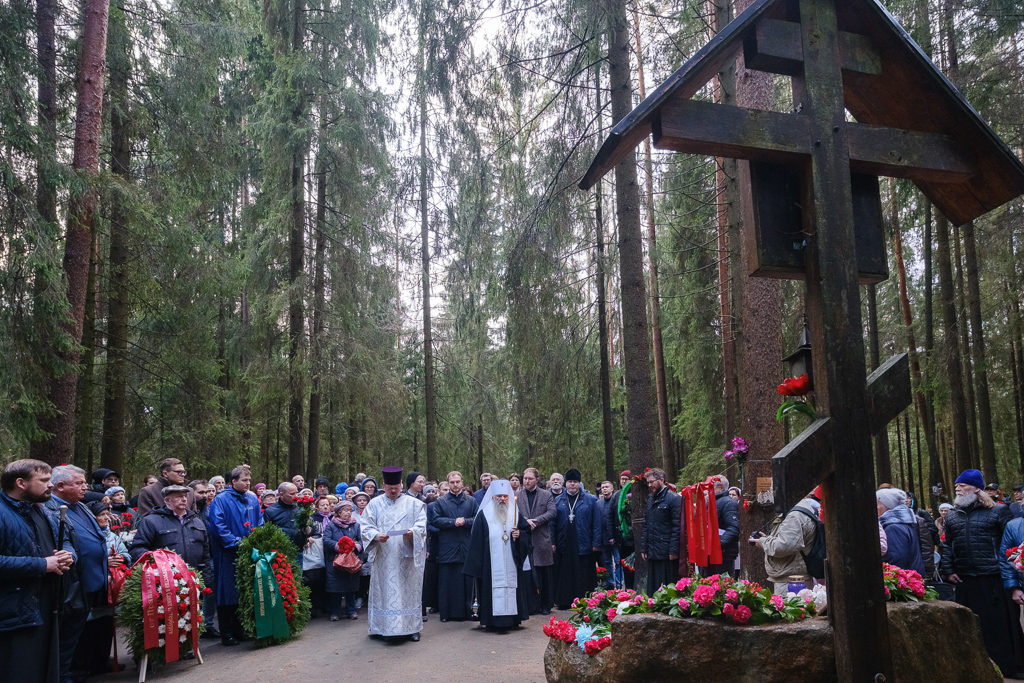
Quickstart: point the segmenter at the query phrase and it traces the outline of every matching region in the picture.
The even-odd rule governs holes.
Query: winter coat
[[[38,626],[44,623],[40,610],[39,593],[45,586],[46,558],[40,555],[34,540],[35,535],[31,527],[32,522],[23,517],[19,509],[23,504],[0,492],[0,633],[26,627]],[[50,527],[54,547],[58,547],[59,517],[45,507],[39,506]],[[68,529],[66,527],[64,548],[74,554]]]
[[[573,511],[577,536],[578,554],[582,556],[592,553],[594,547],[600,547],[601,529],[601,521],[597,505],[597,497],[580,490],[577,498],[577,502]],[[557,497],[555,502],[557,515],[555,529],[555,546],[561,546],[565,544],[570,512],[569,495],[565,494]]]
[[[1004,505],[996,505],[990,508],[985,507],[979,502],[965,509],[955,507],[947,512],[945,519],[945,542],[942,554],[942,571],[946,574],[976,576],[1001,574],[1001,562],[1006,558],[999,553],[1006,525],[1011,519],[1010,509]]]
[[[330,520],[325,526],[322,539],[326,572],[326,591],[330,593],[349,593],[359,590],[360,572],[352,574],[333,567],[334,559],[338,553],[337,544],[343,536],[350,538],[357,543],[357,556],[365,563],[366,555],[361,546],[360,525],[358,520],[345,530]]]
[[[108,575],[108,564],[107,559],[109,555],[106,544],[106,539],[91,511],[81,502],[74,504],[66,503],[52,494],[50,499],[43,505],[59,515],[59,507],[68,504],[67,523],[72,529],[70,537],[79,560],[76,564],[78,577],[86,594],[106,590]]]
[[[532,530],[532,546],[531,565],[539,567],[552,566],[554,562],[554,555],[551,549],[553,543],[552,538],[552,525],[556,518],[557,513],[554,498],[550,492],[537,485],[531,506],[529,496],[524,487],[517,492],[517,505],[520,516],[524,519],[534,519],[537,527]]]
[[[214,581],[210,539],[207,525],[202,515],[187,510],[183,522],[168,508],[162,506],[153,510],[151,514],[142,520],[135,534],[130,551],[133,562],[137,562],[146,552],[163,548],[176,553],[194,570],[202,574],[204,582],[209,585]]]
[[[917,571],[922,577],[926,577],[921,555],[921,545],[917,517],[906,505],[900,505],[879,516],[879,520],[885,530],[887,538],[887,550],[882,556],[882,561],[904,569]]]
[[[998,555],[1000,559],[1000,566],[1004,588],[1008,590],[1016,588],[1024,589],[1024,577],[1009,561],[1006,554],[1009,549],[1024,545],[1024,518],[1017,517],[1006,524],[1001,542],[1000,551]]]
[[[647,555],[648,559],[663,561],[670,559],[669,555],[678,556],[680,544],[680,515],[682,499],[680,495],[672,490],[666,485],[654,495],[649,495],[647,500],[646,517],[640,544],[640,552]]]
[[[115,554],[123,556],[126,560],[130,556],[129,551],[122,539],[120,535],[114,532],[109,527],[100,529],[103,531],[109,555],[111,551]]]
[[[918,525],[918,531],[920,548],[922,563],[924,570],[922,577],[926,579],[934,577],[935,571],[935,546],[932,540],[932,531],[927,520],[918,514],[916,517]]]
[[[627,526],[630,530],[628,538],[623,535],[619,506],[622,494],[621,490],[613,494],[609,507],[609,524],[615,544],[619,548],[620,553],[623,557],[627,556],[634,551],[634,541],[629,521],[627,519]],[[628,511],[628,504],[624,509]]]
[[[813,544],[817,530],[818,511],[809,499],[802,499],[793,507],[799,507],[811,513],[812,517],[791,511],[780,520],[775,523],[767,535],[760,537],[761,547],[765,555],[765,569],[770,580],[774,582],[786,582],[791,575],[807,575],[807,569],[801,553],[809,548]]]
[[[740,530],[738,509],[739,505],[738,501],[732,499],[727,492],[716,494],[716,502],[718,527],[723,532],[719,535],[723,558],[723,564],[730,565],[734,563],[739,554],[739,542]]]
[[[304,546],[306,537],[303,529],[298,529],[295,519],[300,507],[295,504],[288,505],[279,500],[264,511],[264,521],[280,528],[300,552]]]
[[[262,514],[259,502],[255,495],[250,492],[240,493],[232,487],[228,487],[215,497],[209,506],[209,530],[211,550],[216,569],[216,582],[215,591],[219,605],[233,605],[238,603],[238,595],[235,580],[234,563],[237,558],[237,547],[241,540],[262,523]]]
[[[463,491],[457,496],[450,493],[440,498],[428,508],[428,524],[437,530],[437,553],[436,562],[441,563],[464,563],[469,545],[473,523],[479,509],[475,499]],[[455,526],[456,518],[465,517],[465,524],[459,528]]]
[[[164,505],[163,488],[169,486],[170,482],[165,478],[161,476],[152,484],[141,489],[138,495],[137,513],[135,523],[138,524],[143,518],[149,514],[156,508]],[[187,493],[188,504],[187,508],[192,511],[196,511],[194,492],[190,487]]]

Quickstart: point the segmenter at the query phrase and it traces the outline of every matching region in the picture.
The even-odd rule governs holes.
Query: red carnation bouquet
[[[292,499],[298,507],[295,518],[296,527],[300,530],[307,530],[310,525],[310,518],[312,513],[315,500],[313,496],[296,496]]]
[[[354,540],[348,537],[343,537],[338,541],[337,546],[338,552],[342,554],[351,552],[355,550],[356,544]]]

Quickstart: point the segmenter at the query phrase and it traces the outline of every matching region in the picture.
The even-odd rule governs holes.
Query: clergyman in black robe
[[[526,590],[528,578],[523,568],[530,552],[530,527],[528,522],[517,514],[515,502],[510,502],[512,492],[506,480],[491,483],[483,506],[475,519],[464,569],[465,574],[477,578],[480,624],[490,629],[508,629],[516,627],[529,618]]]

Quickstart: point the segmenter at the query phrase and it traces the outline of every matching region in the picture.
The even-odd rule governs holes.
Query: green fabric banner
[[[251,557],[255,564],[254,601],[256,634],[256,638],[273,637],[279,639],[288,638],[291,634],[284,607],[283,599],[280,593],[277,582],[270,565],[276,554],[275,552],[261,553],[254,548]]]

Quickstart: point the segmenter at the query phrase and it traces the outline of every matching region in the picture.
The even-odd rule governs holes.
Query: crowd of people
[[[547,615],[600,586],[634,588],[632,567],[637,553],[647,564],[647,594],[688,574],[686,524],[681,521],[682,498],[659,468],[650,469],[634,480],[627,470],[616,481],[595,482],[590,493],[576,468],[543,477],[535,467],[501,478],[484,472],[473,489],[456,470],[439,482],[397,467],[384,467],[379,480],[364,474],[333,486],[322,476],[309,489],[300,475],[271,488],[253,481],[249,467],[243,464],[218,477],[190,480],[182,461],[169,457],[131,500],[117,472],[100,468],[90,476],[72,464],[53,468],[34,459],[12,462],[3,471],[0,520],[0,661],[8,661],[17,680],[71,683],[108,670],[115,606],[107,603],[109,568],[133,563],[149,551],[165,547],[181,556],[213,591],[203,598],[204,638],[217,638],[227,647],[248,639],[239,619],[235,564],[240,541],[262,524],[276,525],[296,546],[304,583],[311,588],[312,614],[334,621],[366,618],[369,635],[416,641],[432,613],[442,622],[471,621],[491,630],[515,629],[532,615]],[[956,497],[933,519],[909,494],[885,484],[876,493],[880,550],[885,562],[918,571],[945,596],[977,612],[989,655],[1009,676],[1024,670],[1024,641],[1020,621],[1024,582],[1006,559],[1006,550],[1024,544],[1024,485],[1014,488],[1014,501],[1004,500],[998,485],[985,485],[979,472],[967,469],[956,481]],[[795,581],[809,585],[821,577],[812,555],[824,546],[820,488],[747,541],[763,550],[765,571],[776,592],[784,595]],[[703,575],[739,572],[741,493],[723,476],[711,477],[722,562],[697,569]],[[630,481],[646,483],[646,515],[639,535],[632,528]],[[298,523],[299,501],[313,499],[314,509],[303,529]],[[359,566],[338,566],[344,544]]]

